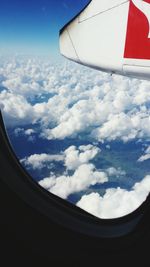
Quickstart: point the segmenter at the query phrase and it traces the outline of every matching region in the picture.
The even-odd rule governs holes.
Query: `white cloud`
[[[140,162],[146,161],[146,160],[150,159],[150,154],[146,154],[142,156],[137,160]]]
[[[24,128],[19,128],[19,127],[15,129],[14,132],[15,136],[19,137],[17,136],[24,134]]]
[[[97,156],[100,151],[101,151],[98,147],[88,144],[90,145],[83,145],[78,148],[76,146],[72,146],[68,147],[65,151],[60,154],[56,155],[43,153],[41,154],[34,154],[21,160],[21,163],[23,163],[27,166],[34,169],[40,169],[44,167],[48,162],[57,161],[63,161],[65,166],[67,170],[76,170],[80,165],[88,163]],[[15,130],[17,134],[21,132],[25,133],[24,129],[20,128],[18,128]],[[33,133],[32,129],[28,129],[27,131],[27,135],[29,135]]]
[[[121,217],[128,214],[132,212],[140,206],[146,199],[150,191],[150,175],[148,175],[140,182],[135,184],[130,192],[124,189],[118,188],[120,187],[116,188],[107,189],[106,192],[103,197],[98,194],[99,193],[94,193],[94,192],[88,195],[84,195],[77,204],[77,206],[96,216],[100,218],[107,219],[116,218]]]
[[[23,135],[30,136],[34,134],[35,132],[35,130],[33,129],[29,129],[25,130],[24,128],[17,127],[19,128],[15,128],[14,133],[16,136]]]
[[[62,155],[51,155],[44,153],[42,154],[35,154],[28,157],[26,157],[19,162],[23,163],[27,168],[37,169],[41,169],[45,167],[48,167],[48,165],[50,162],[57,161],[62,161],[64,160],[64,156]]]
[[[23,96],[19,95],[16,95],[5,90],[0,93],[0,105],[2,109],[3,113],[5,119],[7,124],[10,126],[19,126],[28,124],[33,122],[35,118],[36,114],[34,112],[32,107]]]
[[[150,134],[150,116],[144,112],[140,111],[129,115],[130,114],[121,113],[113,115],[111,114],[109,117],[108,121],[104,123],[102,127],[99,127],[93,131],[93,137],[94,137],[100,141],[105,140],[111,141],[118,140],[122,140],[125,142],[136,139],[145,138],[149,138]]]
[[[120,169],[122,168],[117,168],[117,169],[113,167],[109,167],[111,168],[106,169],[106,173],[107,172],[109,176],[114,176],[119,177],[117,176],[122,176],[126,175],[126,172],[122,170]]]
[[[66,175],[64,175],[57,177],[54,176],[46,178],[40,181],[39,184],[52,193],[57,195],[58,196],[66,199],[70,194],[82,191],[82,190],[86,190],[91,185],[100,184],[108,181],[108,178],[105,172],[95,170],[95,166],[92,164],[81,164],[76,170],[72,176]]]
[[[141,85],[138,88],[138,92],[136,96],[135,94],[134,102],[138,105],[140,105],[150,102],[150,85],[149,81],[143,81]]]
[[[145,153],[150,154],[150,146],[148,146],[145,152]]]
[[[29,136],[35,133],[35,130],[33,129],[29,129],[25,130],[24,134],[25,132],[25,135]]]
[[[0,85],[8,89],[0,92],[0,106],[2,110],[8,126],[12,126],[32,124],[39,122],[41,126],[41,137],[49,139],[63,139],[69,137],[75,137],[83,133],[99,141],[103,141],[122,140],[126,142],[138,138],[150,138],[150,112],[149,108],[150,98],[150,84],[146,81],[141,81],[134,79],[130,79],[115,75],[111,76],[107,74],[96,71],[71,63],[65,61],[61,64],[51,63],[45,60],[29,58],[16,59],[6,60],[1,62],[0,74],[1,80]],[[37,103],[37,98],[40,98],[40,103]]]
[[[20,127],[16,128],[15,127],[14,134],[16,137],[22,136],[26,136],[28,141],[33,143],[34,142],[36,141],[36,136],[35,135],[36,131],[33,129],[29,129],[25,130],[24,128],[18,128]]]
[[[141,156],[138,160],[138,162],[142,162],[150,159],[150,146],[145,150],[145,154]]]
[[[61,97],[65,95],[65,96],[71,104],[70,108],[66,107],[57,122],[55,127],[45,129],[45,137],[49,139],[63,139],[67,137],[75,137],[79,134],[83,133],[87,133],[98,141],[106,140],[110,141],[114,140],[118,140],[128,141],[137,138],[149,138],[150,134],[150,111],[147,106],[150,97],[145,97],[145,101],[140,104],[137,101],[138,92],[141,95],[141,91],[148,87],[147,82],[139,82],[136,80],[130,80],[126,78],[116,76],[112,80],[108,74],[107,79],[103,81],[105,83],[99,86],[94,84],[95,80],[93,74],[93,87],[86,89],[88,84],[84,84],[85,88],[81,87],[81,90],[76,91],[76,86],[72,91],[64,90],[66,91],[61,91]],[[99,82],[97,76],[96,83],[101,82],[101,72],[99,75]],[[77,94],[75,98],[75,93]],[[74,98],[74,103],[72,103]],[[68,92],[68,95],[65,93]]]
[[[89,186],[106,182],[108,181],[108,177],[106,173],[104,171],[96,170],[94,164],[91,164],[90,161],[95,158],[100,151],[100,149],[99,148],[92,145],[83,145],[78,148],[74,146],[70,146],[69,148],[65,150],[63,154],[64,158],[64,164],[66,167],[66,174],[57,177],[53,175],[44,179],[40,181],[40,185],[47,189],[51,192],[63,198],[67,198],[70,194],[82,191],[82,190],[86,190]],[[67,174],[67,170],[72,170],[75,172],[71,175]]]
[[[73,170],[77,169],[80,165],[87,163],[94,158],[95,158],[98,153],[100,153],[100,149],[99,148],[92,145],[89,145],[85,146],[80,146],[78,149],[74,146],[69,147],[69,148],[64,151],[65,159],[65,166],[66,166],[68,170]]]

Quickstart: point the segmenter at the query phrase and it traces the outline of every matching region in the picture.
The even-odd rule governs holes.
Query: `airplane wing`
[[[150,28],[150,0],[135,0],[131,1],[119,0],[92,0],[85,9],[63,28],[60,32],[60,50],[61,54],[70,59],[81,64],[104,71],[144,79],[150,79],[150,40],[149,36]]]

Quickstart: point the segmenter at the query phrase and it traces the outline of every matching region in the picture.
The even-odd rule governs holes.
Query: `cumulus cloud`
[[[27,167],[27,168],[31,168],[35,170],[36,169],[41,169],[45,167],[48,167],[48,164],[51,162],[55,161],[57,162],[62,161],[64,160],[64,156],[62,155],[51,155],[44,153],[40,154],[35,154],[28,157],[26,157],[23,159],[19,161]]]
[[[101,150],[97,147],[92,145],[83,146],[83,145],[78,148],[78,149],[74,146],[72,146],[65,150],[64,154],[65,156],[65,166],[66,166],[68,170],[73,170],[77,169],[80,165],[87,163],[94,158],[95,158],[98,153],[100,153]]]
[[[150,146],[145,150],[145,154],[141,156],[138,160],[138,162],[142,162],[150,159]]]
[[[1,106],[4,117],[7,124],[7,125],[12,126],[18,126],[25,125],[29,124],[33,122],[35,118],[35,115],[32,107],[23,96],[14,94],[5,90],[0,93],[0,106]]]
[[[64,164],[66,167],[66,172],[64,175],[60,176],[50,175],[50,177],[48,177],[40,181],[40,185],[51,192],[63,198],[67,198],[70,194],[78,192],[85,190],[91,186],[91,185],[100,184],[108,181],[108,177],[106,173],[104,171],[96,170],[94,164],[90,163],[91,160],[95,158],[100,151],[101,150],[97,147],[92,145],[83,145],[78,148],[74,146],[70,146],[69,148],[65,150],[63,154],[64,158]],[[75,172],[71,175],[68,175],[67,171],[71,170]]]
[[[78,148],[76,146],[72,146],[68,147],[65,151],[57,155],[53,154],[46,154],[46,153],[30,155],[29,157],[25,157],[24,159],[21,159],[21,163],[25,164],[24,165],[34,169],[40,169],[44,167],[48,162],[57,161],[63,161],[65,166],[67,170],[76,170],[80,165],[88,163],[97,156],[100,152],[100,148],[97,147],[90,144],[88,145],[83,145]],[[25,131],[21,128],[18,128],[15,130],[17,134],[21,132],[25,133],[29,135],[33,133],[32,129],[29,129]]]
[[[106,169],[106,173],[107,172],[109,176],[116,176],[117,177],[126,175],[126,172],[120,168],[117,168],[117,169],[113,167],[109,167],[111,168]]]
[[[146,160],[150,159],[150,154],[146,154],[142,156],[137,160],[140,162],[146,161]]]
[[[150,96],[150,87],[149,82],[136,80],[114,75],[113,76],[86,68],[82,66],[64,61],[64,63],[58,64],[53,64],[45,60],[20,58],[1,62],[0,73],[0,86],[7,89],[0,92],[0,105],[6,120],[7,126],[20,126],[29,124],[40,123],[41,137],[49,139],[59,139],[72,138],[85,133],[87,137],[92,138],[98,141],[106,141],[121,140],[125,142],[136,139],[150,138],[150,112],[149,108]]]
[[[150,146],[148,146],[145,152],[146,154],[150,154]]]
[[[117,139],[122,140],[125,142],[138,138],[140,139],[144,136],[148,138],[150,135],[150,119],[149,115],[145,115],[142,111],[135,114],[131,114],[129,117],[129,115],[122,112],[123,113],[113,115],[111,114],[108,121],[104,123],[102,127],[99,127],[93,131],[93,136],[100,141],[106,140],[110,141],[119,140]]]
[[[25,135],[29,136],[35,133],[35,130],[33,129],[29,129],[25,130],[24,134],[25,132]]]
[[[86,91],[80,92],[80,98],[69,108],[65,109],[63,115],[62,113],[56,126],[51,129],[45,129],[45,135],[47,139],[63,139],[67,137],[74,137],[80,134],[85,133],[99,141],[107,140],[109,141],[118,140],[128,141],[137,138],[148,138],[150,135],[150,112],[147,106],[149,99],[145,97],[145,102],[142,102],[142,105],[136,100],[138,93],[141,94],[142,87],[144,91],[144,82],[139,83],[135,80],[129,80],[126,78],[115,77],[113,81],[108,75],[106,80],[103,85],[94,87]],[[120,85],[118,85],[118,80],[120,80]]]
[[[31,128],[24,130],[26,129],[18,127],[14,129],[14,133],[15,137],[25,136],[29,142],[33,142],[32,143],[36,141],[36,135],[35,137],[36,130],[34,129],[29,129]]]
[[[15,136],[18,137],[20,135],[24,134],[24,128],[19,128],[19,127],[15,129],[14,132]]]
[[[15,128],[14,132],[15,136],[23,135],[30,136],[34,134],[35,134],[36,131],[33,129],[26,129],[26,130],[23,128],[17,127],[19,128]]]
[[[90,194],[82,196],[82,197],[78,203],[77,201],[77,206],[96,216],[100,218],[107,219],[116,218],[121,217],[130,213],[137,209],[146,199],[150,191],[150,175],[148,175],[140,182],[135,184],[130,192],[124,189],[118,188],[120,187],[116,188],[107,189],[105,194],[103,195],[105,196],[100,196],[99,193],[94,193],[94,192]]]
[[[39,184],[48,190],[52,193],[57,195],[58,196],[66,199],[70,194],[82,191],[82,190],[86,190],[89,186],[97,184],[101,184],[108,181],[108,178],[105,172],[95,170],[95,166],[92,164],[81,164],[76,170],[73,175],[69,176],[70,175],[64,175],[57,177],[54,176],[46,178],[40,181]]]

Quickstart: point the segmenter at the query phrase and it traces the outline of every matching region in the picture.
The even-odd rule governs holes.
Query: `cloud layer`
[[[57,139],[72,138],[86,133],[87,137],[100,141],[122,140],[126,142],[137,138],[141,139],[150,137],[150,111],[149,107],[150,97],[150,87],[149,82],[130,79],[116,75],[112,76],[83,67],[76,64],[66,62],[59,64],[52,64],[46,61],[38,59],[14,59],[11,63],[6,61],[1,63],[0,74],[0,87],[4,89],[0,93],[0,106],[6,119],[7,125],[12,127],[13,126],[40,123],[41,127],[41,137],[49,139]]]
[[[37,170],[50,169],[51,164],[58,162],[62,164],[64,172],[59,175],[53,172],[40,181],[40,185],[51,192],[61,197],[67,199],[71,194],[80,193],[84,194],[76,205],[101,218],[110,218],[119,217],[131,212],[139,206],[146,198],[150,189],[150,176],[148,172],[142,181],[135,184],[130,191],[119,187],[106,189],[104,195],[95,192],[88,194],[84,193],[93,186],[103,184],[109,182],[111,176],[120,177],[125,177],[126,172],[120,168],[111,167],[106,169],[96,168],[95,161],[96,157],[102,152],[97,143],[100,142],[110,142],[121,141],[125,143],[132,141],[146,142],[150,141],[150,83],[146,81],[141,81],[134,79],[130,79],[115,75],[111,76],[107,74],[89,69],[66,61],[56,63],[52,63],[48,60],[37,58],[30,58],[21,57],[2,60],[1,58],[0,65],[0,108],[3,113],[7,127],[12,128],[16,138],[20,135],[26,136],[29,141],[34,141],[34,136],[52,141],[63,140],[72,139],[72,144],[76,144],[75,140],[84,140],[88,141],[89,145],[71,145],[66,149],[55,154],[37,153],[24,158],[21,161],[27,169]],[[150,159],[150,147],[146,148],[144,153],[138,159],[139,164]]]

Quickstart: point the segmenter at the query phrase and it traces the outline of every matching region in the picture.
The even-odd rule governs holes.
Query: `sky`
[[[0,9],[0,54],[22,54],[51,55],[58,55],[59,47],[58,37],[59,35],[59,30],[87,4],[90,0],[28,0],[24,1],[16,0],[1,0]]]

